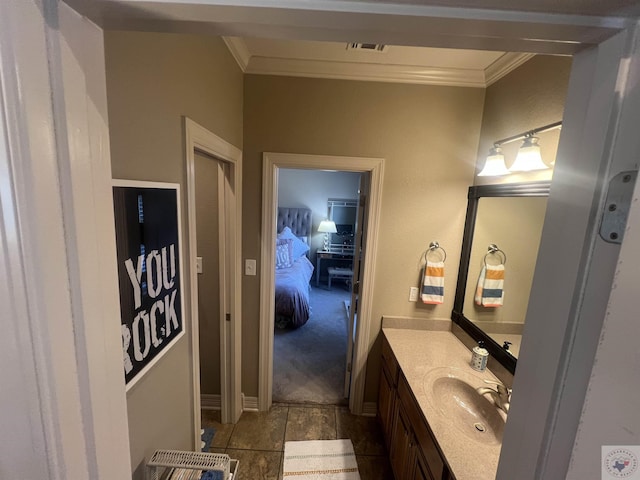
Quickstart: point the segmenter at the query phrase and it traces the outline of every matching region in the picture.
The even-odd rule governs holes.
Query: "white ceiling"
[[[476,87],[485,88],[533,56],[528,54],[473,50],[399,46],[385,46],[383,52],[348,49],[347,43],[292,40],[225,37],[225,42],[245,73],[375,81]]]

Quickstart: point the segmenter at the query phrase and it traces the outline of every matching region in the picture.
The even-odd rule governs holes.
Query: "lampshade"
[[[320,222],[320,223],[317,231],[323,233],[337,233],[336,223],[330,220],[324,220]]]
[[[510,172],[541,170],[549,168],[542,160],[540,151],[540,147],[538,143],[538,137],[532,136],[524,139],[523,143],[518,152],[516,159],[513,164],[509,169]]]
[[[494,145],[490,150],[488,155],[483,169],[477,176],[499,176],[509,174],[510,172],[506,167],[504,160],[504,156],[500,147]]]

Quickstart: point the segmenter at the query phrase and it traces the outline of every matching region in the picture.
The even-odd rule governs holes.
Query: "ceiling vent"
[[[347,50],[357,50],[375,52],[382,52],[386,51],[387,47],[386,45],[370,43],[347,43]]]

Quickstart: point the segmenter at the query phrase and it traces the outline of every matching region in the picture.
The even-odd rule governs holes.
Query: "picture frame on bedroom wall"
[[[114,180],[112,184],[113,192],[118,279],[120,296],[121,328],[123,355],[123,368],[127,392],[185,335],[185,325],[182,256],[182,232],[179,184],[123,180]]]

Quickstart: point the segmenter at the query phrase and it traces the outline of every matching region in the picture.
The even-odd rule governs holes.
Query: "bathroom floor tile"
[[[322,440],[332,440],[337,438],[335,407],[289,407],[289,411],[285,436],[285,441]]]
[[[201,412],[201,428],[210,427],[215,428],[215,434],[212,442],[210,451],[214,451],[214,448],[219,449],[225,449],[227,446],[232,433],[234,429],[234,424],[224,424],[220,423],[221,418],[219,410],[202,409]]]
[[[287,418],[288,408],[277,406],[273,406],[269,412],[243,412],[230,437],[227,448],[234,449],[251,449],[273,451],[283,451],[285,430]]]
[[[240,461],[238,480],[283,480],[284,441],[291,441],[351,438],[356,454],[361,480],[388,480],[393,478],[385,450],[383,437],[376,418],[352,415],[345,406],[338,406],[303,404],[274,404],[270,412],[244,412],[236,426],[220,424],[220,411],[202,411],[202,427],[211,426],[217,429],[211,452],[223,453],[222,447],[214,446],[216,442],[229,444],[223,452]]]
[[[281,468],[282,452],[271,451],[251,450],[227,449],[226,453],[232,458],[239,460],[238,474],[233,480],[278,480]]]
[[[347,408],[341,407],[336,407],[337,433],[338,439],[345,438],[350,438],[354,446],[354,450],[357,455],[377,455],[382,456],[387,454],[384,445],[384,438],[380,427],[376,417],[358,416],[351,414]]]

